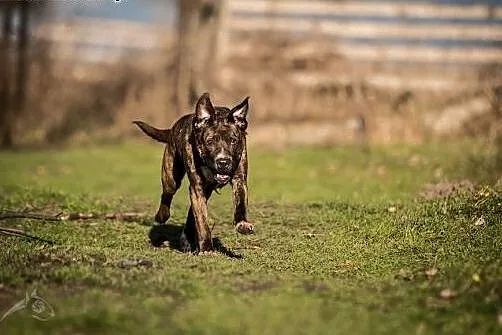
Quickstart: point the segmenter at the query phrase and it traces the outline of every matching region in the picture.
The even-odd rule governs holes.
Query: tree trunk
[[[0,9],[3,11],[3,17],[2,34],[0,44],[0,64],[3,64],[0,67],[0,147],[5,148],[11,147],[13,143],[12,136],[12,111],[10,97],[11,61],[9,56],[10,50],[10,36],[12,33],[12,15],[13,11],[12,4],[6,1]]]
[[[223,0],[178,0],[179,8],[179,20],[178,25],[179,33],[178,56],[176,80],[176,104],[179,114],[184,114],[190,111],[199,96],[204,92],[209,91],[214,87],[216,70],[218,58],[217,57],[218,47],[220,43],[220,37],[219,33],[223,6]]]
[[[28,60],[29,20],[29,4],[27,0],[19,2],[11,1],[7,1],[3,3],[2,47],[0,49],[0,58],[2,66],[0,72],[0,147],[5,148],[9,148],[13,146],[13,131],[16,122],[16,118],[20,116],[23,110],[25,101],[28,75]],[[13,32],[13,13],[14,5],[18,5],[20,16],[17,34],[17,49],[15,54],[17,58],[17,63],[13,64],[11,57],[11,36]],[[16,69],[15,76],[15,83],[12,69],[15,65]],[[15,87],[12,87],[14,81]]]
[[[218,50],[220,39],[219,32],[221,28],[221,17],[223,0],[204,0],[203,4],[201,8],[197,48],[197,60],[195,64],[195,82],[198,95],[206,91],[211,91],[215,86],[218,56]]]
[[[23,1],[20,5],[20,23],[18,29],[18,51],[16,85],[16,90],[14,99],[16,118],[20,117],[23,113],[26,97],[29,69],[28,51],[29,33],[29,4],[27,1]]]
[[[197,32],[199,23],[199,11],[201,0],[178,0],[179,15],[178,18],[178,31],[179,35],[178,42],[178,51],[176,81],[176,92],[175,96],[177,112],[180,115],[190,112],[191,106],[196,95],[195,89],[193,69],[195,60]]]

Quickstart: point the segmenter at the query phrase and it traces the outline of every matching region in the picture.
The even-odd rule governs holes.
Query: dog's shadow
[[[149,236],[150,241],[153,247],[161,247],[165,245],[164,241],[168,243],[169,248],[176,250],[181,251],[180,241],[180,237],[184,227],[180,226],[171,224],[163,224],[154,226],[150,229]],[[232,258],[241,259],[242,255],[236,253],[226,247],[218,237],[212,238],[213,246],[215,251],[223,254],[228,257]]]

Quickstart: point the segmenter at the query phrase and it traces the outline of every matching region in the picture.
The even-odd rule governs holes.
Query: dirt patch
[[[446,182],[434,184],[427,184],[419,193],[419,197],[427,199],[435,199],[448,197],[463,194],[471,194],[475,191],[475,186],[472,181],[466,179],[458,182]]]
[[[11,305],[16,301],[16,294],[18,294],[18,291],[14,288],[1,283],[0,284],[0,313],[5,312],[6,308]]]
[[[259,292],[269,290],[277,286],[276,285],[275,283],[270,281],[263,281],[253,280],[251,281],[244,282],[238,283],[236,285],[237,289],[241,292]]]
[[[108,265],[107,261],[106,256],[99,254],[94,254],[75,256],[59,252],[49,252],[51,251],[44,252],[42,251],[30,258],[27,264],[36,268],[46,268],[68,266],[72,265],[77,263],[81,265],[86,265],[98,268]]]
[[[306,281],[302,283],[301,287],[308,293],[324,293],[329,291],[329,289],[327,285],[321,282],[313,281]]]

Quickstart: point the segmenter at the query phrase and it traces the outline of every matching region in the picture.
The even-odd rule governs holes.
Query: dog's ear
[[[207,124],[208,121],[215,116],[215,111],[213,106],[210,100],[209,93],[206,92],[201,96],[197,102],[196,107],[194,125],[196,128],[200,128]]]
[[[247,116],[249,104],[248,103],[249,97],[246,97],[240,104],[234,107],[231,111],[233,119],[236,125],[243,130],[246,130],[248,124],[247,120]]]

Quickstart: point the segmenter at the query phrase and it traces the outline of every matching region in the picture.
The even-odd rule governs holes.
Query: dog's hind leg
[[[185,170],[182,162],[175,154],[175,148],[169,144],[166,146],[163,158],[161,175],[162,185],[162,193],[159,208],[155,217],[155,221],[162,224],[168,220],[170,216],[170,207],[174,195],[181,185],[181,182],[185,174]]]

